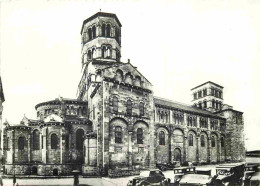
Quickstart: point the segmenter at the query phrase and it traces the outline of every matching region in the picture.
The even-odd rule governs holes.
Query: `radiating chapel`
[[[27,174],[50,175],[65,175],[70,174],[72,170],[78,169],[83,174],[89,174],[95,172],[106,172],[111,169],[143,169],[154,168],[157,163],[166,163],[179,160],[183,165],[189,162],[196,164],[208,164],[229,161],[244,161],[245,152],[243,134],[244,126],[243,113],[224,103],[224,87],[210,81],[204,83],[191,89],[192,103],[187,105],[157,97],[153,94],[153,85],[130,62],[121,62],[121,30],[122,26],[116,15],[111,13],[98,12],[84,21],[80,32],[81,36],[82,73],[77,92],[77,98],[73,99],[59,98],[37,104],[35,107],[38,119],[23,118],[19,125],[4,123],[3,135],[4,140],[5,174]]]

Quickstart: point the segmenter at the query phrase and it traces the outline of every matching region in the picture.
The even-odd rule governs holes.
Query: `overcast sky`
[[[238,1],[213,0],[209,1],[202,0],[150,1],[90,1],[48,0],[30,1],[22,0],[16,1],[2,0],[0,12],[1,17],[0,24],[1,51],[0,55],[1,67],[1,74],[5,97],[3,120],[7,119],[10,124],[19,124],[25,113],[28,118],[36,119],[35,105],[41,102],[51,100],[60,96],[68,98],[76,98],[77,86],[81,77],[81,55],[80,32],[83,20],[99,11],[116,13],[122,25],[122,61],[126,62],[128,58],[138,69],[154,85],[154,95],[176,101],[191,104],[191,94],[190,89],[207,81],[212,81],[224,87],[224,103],[231,105],[237,110],[244,112],[246,146],[248,150],[260,149],[260,140],[259,136],[260,124],[259,104],[260,100],[260,20],[260,1],[256,0]]]

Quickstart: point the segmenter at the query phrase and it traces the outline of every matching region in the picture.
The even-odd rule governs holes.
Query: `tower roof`
[[[193,90],[204,85],[208,83],[211,84],[212,84],[220,88],[225,88],[213,82],[209,81],[207,82],[206,82],[191,89],[192,90]]]
[[[115,19],[121,28],[122,26],[119,20],[116,15],[117,14],[102,12],[97,12],[97,13],[93,15],[85,20],[84,20],[82,25],[81,32],[80,31],[81,35],[84,27],[84,24],[98,17],[99,16],[106,17],[110,17]]]

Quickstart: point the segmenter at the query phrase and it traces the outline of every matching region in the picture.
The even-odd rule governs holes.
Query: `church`
[[[144,169],[154,168],[157,163],[166,163],[177,161],[184,165],[190,162],[197,164],[214,164],[224,162],[235,162],[244,161],[245,155],[244,139],[243,134],[244,128],[243,113],[224,103],[223,86],[210,81],[201,84],[191,89],[192,103],[188,105],[158,97],[153,94],[153,87],[150,81],[143,76],[130,62],[121,62],[121,30],[122,26],[117,16],[111,13],[98,12],[84,21],[81,30],[82,77],[79,82],[76,99],[69,99],[60,97],[56,99],[40,103],[35,106],[37,116],[36,120],[24,117],[19,125],[4,123],[3,137],[4,141],[4,170],[6,174],[25,174],[48,175],[69,175],[73,170],[77,169],[84,175],[99,173],[106,174],[109,170]]]

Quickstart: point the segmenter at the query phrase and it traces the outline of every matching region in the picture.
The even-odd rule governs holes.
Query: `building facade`
[[[5,148],[5,172],[10,175],[15,170],[17,174],[28,174],[51,175],[69,174],[73,169],[79,169],[84,174],[93,174],[97,172],[105,173],[115,169],[145,169],[155,167],[156,163],[166,163],[179,160],[183,165],[190,161],[197,164],[204,163],[215,163],[229,161],[244,161],[243,120],[243,113],[235,110],[230,106],[223,104],[223,87],[212,82],[207,82],[192,89],[191,92],[193,96],[192,105],[187,105],[163,99],[154,96],[152,84],[130,62],[124,63],[120,61],[121,53],[121,23],[115,14],[99,12],[84,21],[81,30],[82,62],[82,77],[79,83],[77,93],[77,99],[57,99],[36,105],[37,120],[23,119],[19,125],[12,125],[6,124],[4,132]]]
[[[2,81],[0,76],[0,170],[2,170],[1,167],[2,169],[3,159],[3,140],[2,140],[3,138],[2,127],[3,129],[2,124],[2,117],[3,107],[3,103],[5,100],[4,94],[3,92]]]

